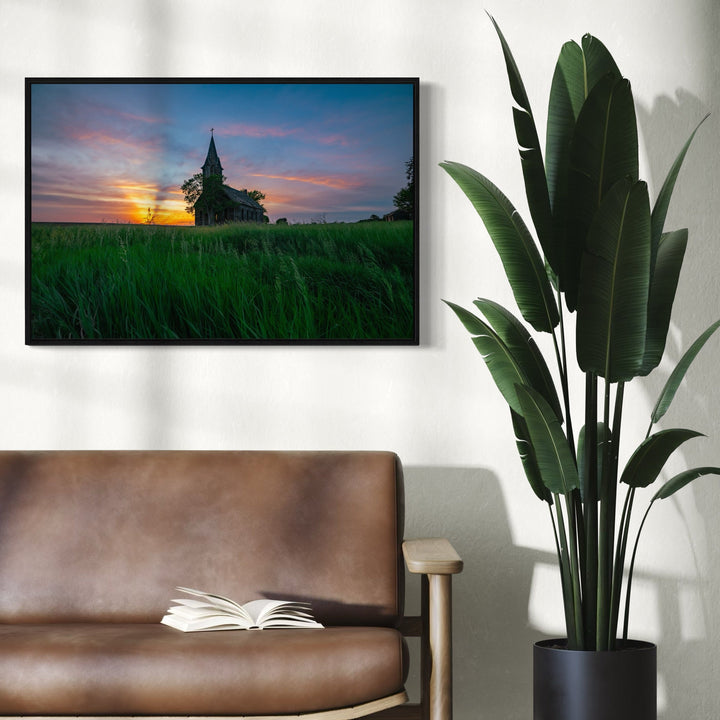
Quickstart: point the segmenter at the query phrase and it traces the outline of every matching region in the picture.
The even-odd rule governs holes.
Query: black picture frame
[[[419,180],[419,78],[73,78],[26,78],[26,186],[25,343],[33,345],[419,345]],[[192,178],[183,203],[195,202],[194,225],[180,224],[179,198]]]

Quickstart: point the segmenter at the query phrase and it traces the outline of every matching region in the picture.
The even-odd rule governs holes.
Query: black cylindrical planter
[[[534,720],[657,720],[656,679],[657,656],[655,644],[637,641],[628,641],[619,649],[612,651],[582,651],[566,650],[566,640],[546,640],[535,644],[533,660],[534,670]]]

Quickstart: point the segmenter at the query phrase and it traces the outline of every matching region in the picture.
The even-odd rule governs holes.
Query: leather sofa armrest
[[[461,573],[463,567],[463,561],[448,540],[444,538],[429,538],[423,539],[408,540],[403,543],[403,552],[408,569],[411,573],[433,575],[431,574],[446,575]]]

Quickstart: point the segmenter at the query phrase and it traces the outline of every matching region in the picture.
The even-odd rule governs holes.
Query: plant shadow
[[[652,546],[655,554],[685,546],[692,566],[679,577],[666,575],[652,579],[658,602],[658,659],[661,701],[658,718],[703,717],[717,716],[718,708],[707,704],[719,700],[701,689],[713,687],[712,669],[720,634],[720,618],[711,598],[720,581],[720,536],[716,530],[720,501],[716,477],[697,480],[668,501],[672,503],[672,514],[683,532],[665,545],[666,530],[658,518],[651,518],[643,542],[646,552]],[[713,113],[700,127],[682,167],[669,210],[665,231],[688,226],[689,242],[676,296],[663,364],[643,384],[651,408],[670,373],[692,342],[720,315],[716,285],[720,267],[720,257],[717,252],[717,207],[714,180],[718,168],[706,150],[720,131],[720,117]],[[680,454],[685,468],[720,464],[720,421],[716,409],[720,403],[720,388],[717,359],[720,336],[716,335],[709,340],[692,365],[666,417],[661,420],[662,427],[688,427],[706,434],[707,438],[687,445]],[[710,106],[682,87],[672,96],[657,96],[649,106],[638,102],[636,110],[648,157],[648,179],[656,197],[675,157],[697,123],[706,115]],[[707,99],[711,107],[718,95]]]
[[[454,712],[456,718],[477,720],[529,718],[532,706],[532,644],[545,637],[528,625],[528,607],[534,567],[539,561],[546,564],[554,560],[546,552],[516,546],[513,542],[506,505],[498,478],[489,470],[481,468],[415,467],[405,466],[406,538],[439,536],[449,538],[464,561],[464,571],[453,578]],[[419,613],[419,582],[417,577],[407,574],[406,613]],[[411,675],[409,689],[412,699],[416,692]]]
[[[503,490],[497,476],[487,468],[405,467],[406,520],[405,538],[447,536],[463,559],[464,571],[453,579],[453,647],[454,715],[460,720],[526,720],[532,716],[532,647],[535,642],[551,637],[532,625],[529,612],[537,568],[557,567],[554,553],[515,544]],[[708,675],[708,659],[714,655],[709,638],[687,637],[682,620],[689,591],[702,590],[682,579],[637,568],[635,577],[636,588],[646,588],[635,595],[633,614],[649,614],[660,627],[658,642],[658,720],[709,716],[698,712],[698,676]],[[419,614],[419,579],[407,573],[406,614]],[[418,700],[417,651],[411,644],[411,674],[407,684],[412,701]],[[559,605],[550,612],[562,623],[562,610]],[[538,505],[537,523],[548,520]]]

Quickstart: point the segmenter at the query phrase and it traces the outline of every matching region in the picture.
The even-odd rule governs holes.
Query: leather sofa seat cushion
[[[303,713],[356,705],[403,691],[405,646],[401,634],[389,627],[337,627],[321,629],[232,631],[183,633],[159,624],[103,623],[0,625],[0,707],[4,714],[77,715],[127,714],[150,715],[258,715]]]

